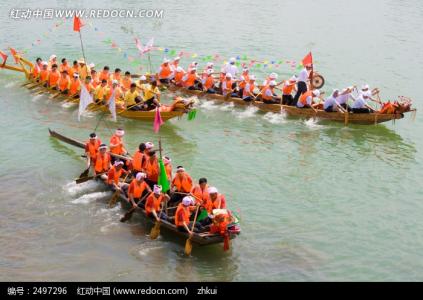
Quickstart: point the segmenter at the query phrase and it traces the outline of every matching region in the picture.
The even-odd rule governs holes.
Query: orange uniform
[[[72,78],[70,84],[69,95],[71,96],[75,95],[79,93],[81,83],[79,79],[80,78]]]
[[[98,76],[99,81],[101,82],[103,80],[109,81],[110,77],[110,75],[108,71],[104,71],[104,70],[100,72]]]
[[[212,213],[213,209],[225,209],[226,207],[226,201],[224,195],[220,194],[218,194],[216,199],[213,202],[210,198],[210,201],[207,203],[206,208],[209,213]]]
[[[71,76],[69,77],[73,77],[74,73],[78,73],[79,75],[79,66],[72,66],[70,69],[69,67],[68,74]]]
[[[95,161],[96,158],[98,153],[98,150],[101,144],[101,140],[100,139],[96,139],[93,144],[89,139],[86,143],[85,146],[85,152],[88,153],[92,161]]]
[[[49,75],[49,71],[47,70],[41,70],[39,75],[41,82],[46,82],[48,79]]]
[[[61,76],[58,82],[58,86],[60,91],[62,91],[69,90],[71,82],[70,78],[66,74],[66,77],[64,78]]]
[[[117,185],[119,182],[119,180],[123,173],[127,173],[126,172],[122,167],[118,172],[115,167],[114,165],[108,172],[108,176],[107,183],[110,184],[114,183]]]
[[[214,79],[212,75],[211,75],[207,77],[205,81],[204,86],[206,90],[210,89],[214,87]]]
[[[154,182],[156,182],[158,181],[159,169],[158,161],[156,157],[155,156],[152,162],[150,158],[145,161],[145,169],[147,176],[148,179]]]
[[[172,71],[170,66],[167,62],[167,65],[163,64],[161,65],[159,75],[159,79],[165,79],[169,78],[172,73]]]
[[[65,64],[62,63],[59,67],[59,72],[62,73],[63,71],[67,71],[69,75],[70,66],[69,68],[69,65],[67,63]]]
[[[197,75],[192,73],[191,73],[187,75],[187,78],[184,83],[185,83],[185,87],[190,87],[194,85],[197,78]]]
[[[96,173],[101,173],[109,170],[110,160],[111,162],[110,154],[106,153],[103,156],[101,153],[97,153],[95,160],[95,163],[94,168]]]
[[[206,207],[208,206],[210,201],[210,197],[208,192],[208,188],[207,186],[203,189],[198,185],[196,186],[194,186],[191,191],[191,194],[195,196],[195,199],[196,203]]]
[[[310,90],[304,93],[300,96],[299,100],[303,105],[307,105],[307,98],[311,96],[313,99],[313,92],[314,91]]]
[[[123,88],[125,92],[126,91],[130,89],[130,85],[132,84],[132,79],[130,77],[126,77],[126,76],[122,79],[121,83],[122,87]]]
[[[162,200],[163,202],[164,196],[161,194],[157,199],[154,193],[153,191],[147,198],[145,205],[145,210],[148,217],[152,212],[153,208],[157,213],[160,209],[160,207]]]
[[[167,176],[168,180],[172,180],[172,165],[169,163],[165,165],[165,169]]]
[[[184,226],[184,221],[187,226],[190,222],[190,218],[191,212],[189,207],[186,207],[180,203],[177,208],[176,212],[175,213],[175,225],[178,226]]]
[[[188,193],[191,191],[192,187],[192,180],[190,176],[185,172],[183,172],[181,176],[178,172],[172,181],[172,185],[175,186],[177,191],[179,192]]]
[[[148,185],[147,184],[144,180],[140,183],[135,179],[133,179],[130,184],[128,190],[128,196],[132,196],[134,198],[141,198],[143,194],[144,191],[146,190]]]
[[[121,155],[123,155],[125,152],[122,140],[123,139],[115,134],[111,137],[110,142],[110,149],[111,153]],[[117,146],[111,147],[112,144],[117,145],[119,146]]]
[[[283,95],[291,95],[293,90],[295,86],[295,82],[293,83],[289,83],[286,85],[284,85],[282,91],[283,91]]]
[[[60,77],[60,73],[56,70],[57,71],[50,71],[49,74],[48,79],[48,83],[50,87],[54,87],[56,86],[58,82]]]
[[[133,156],[132,165],[133,170],[140,172],[144,169],[146,158],[145,154],[137,150]]]

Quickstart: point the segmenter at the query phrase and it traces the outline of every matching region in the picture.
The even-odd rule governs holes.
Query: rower
[[[123,139],[125,132],[123,129],[119,128],[118,128],[113,135],[110,140],[110,152],[114,154],[121,155],[126,155],[127,153],[127,151],[124,146]],[[112,160],[114,161],[113,157]]]
[[[78,61],[79,67],[79,74],[81,79],[83,80],[90,75],[90,71],[88,66],[86,64],[84,60],[85,59],[80,58]]]
[[[94,97],[94,102],[97,104],[105,104],[107,99],[107,96],[109,92],[109,89],[107,85],[107,80],[103,79],[100,85],[95,88]]]
[[[132,167],[132,171],[134,175],[140,172],[144,172],[143,171],[145,168],[145,162],[147,158],[146,159],[145,151],[146,147],[145,143],[141,143],[138,147],[133,156],[131,162]]]
[[[199,63],[195,61],[191,63],[188,67],[187,72],[189,73],[193,70],[191,69],[196,69],[197,71],[198,64]]]
[[[58,82],[58,86],[59,90],[62,94],[68,94],[69,92],[71,81],[66,70],[65,70],[61,72],[61,76]]]
[[[212,74],[214,73],[213,69],[207,69],[205,78],[202,79],[203,89],[205,91],[210,94],[214,94],[216,93],[215,86],[214,78]]]
[[[307,91],[300,96],[299,100],[296,105],[299,108],[310,108],[314,106],[314,104],[313,100],[316,96],[318,98],[320,95],[320,91],[317,89],[311,91]]]
[[[129,90],[132,83],[131,73],[128,71],[126,71],[124,77],[121,82],[122,91],[125,92]]]
[[[240,78],[239,87],[239,97],[243,98],[243,91],[246,85],[249,81],[249,69],[245,67],[244,66],[242,74]]]
[[[123,169],[123,167],[124,163],[122,161],[116,160],[111,168],[108,172],[107,177],[107,183],[112,190],[112,191],[116,191],[118,190],[122,192],[126,192],[126,189],[127,191],[129,185],[128,184],[124,182],[120,182],[120,179],[122,175],[127,173],[127,171]]]
[[[107,99],[106,105],[109,105],[112,95],[114,94],[115,102],[115,106],[120,108],[124,108],[124,103],[121,101],[123,97],[123,93],[117,80],[113,80],[112,83],[112,85],[108,92],[106,99]]]
[[[110,74],[109,72],[110,68],[108,66],[104,66],[103,70],[99,73],[99,80],[106,80],[106,82],[108,82],[110,78]]]
[[[232,80],[233,76],[232,77],[231,73],[226,73],[225,78],[225,79],[222,83],[222,95],[226,97],[226,95],[230,94],[230,96],[235,97],[239,96],[237,94],[233,92],[233,84]]]
[[[224,195],[219,193],[217,188],[213,187],[209,187],[208,190],[208,191],[210,198],[209,206],[207,208],[208,212],[211,213],[212,213],[213,209],[226,209],[226,201]]]
[[[159,185],[154,185],[153,192],[151,192],[149,196],[147,198],[145,204],[145,208],[146,216],[149,217],[154,217],[156,221],[160,221],[161,220],[159,219],[167,220],[167,216],[164,211],[160,213],[160,218],[159,217],[159,212],[164,209],[163,201],[164,202],[165,202],[169,200],[169,196],[166,194],[162,193],[162,187]]]
[[[171,183],[172,179],[172,166],[171,161],[172,161],[168,156],[164,156],[162,159],[164,164],[167,177],[167,178]]]
[[[202,74],[202,79],[205,80],[203,79],[207,78],[208,72],[208,70],[213,70],[214,65],[213,62],[207,62],[206,67],[203,71]]]
[[[51,89],[57,90],[57,84],[59,80],[60,74],[58,70],[57,69],[57,64],[53,64],[49,73],[48,80],[48,87]]]
[[[54,54],[50,56],[48,64],[48,69],[51,70],[53,65],[56,64],[57,67],[57,56]]]
[[[263,86],[265,86],[270,85],[268,84],[272,81],[276,81],[278,78],[278,74],[277,74],[273,72],[263,81]]]
[[[96,70],[92,69],[90,74],[91,78],[91,82],[94,88],[96,88],[102,83],[99,80],[99,78]]]
[[[114,80],[116,80],[120,86],[120,84],[122,79],[121,76],[121,70],[120,68],[116,68],[114,72],[109,78],[109,86],[111,86],[112,85]]]
[[[176,57],[175,57],[170,65],[172,72],[175,73],[175,72],[179,65],[180,59],[180,57],[178,56]],[[174,75],[176,74],[172,74]]]
[[[92,84],[91,81],[91,76],[87,76],[84,81],[84,84],[87,90],[90,94],[94,94],[95,93],[95,89]]]
[[[202,89],[201,80],[201,78],[197,75],[196,71],[198,70],[195,68],[191,68],[187,74],[183,77],[184,86],[189,90],[197,90]]]
[[[229,60],[229,63],[225,64],[224,67],[225,74],[231,74],[232,78],[235,79],[238,72],[238,69],[236,65],[235,66],[236,59],[233,57],[232,56]]]
[[[81,82],[79,78],[79,74],[77,73],[73,73],[73,77],[70,82],[69,95],[71,97],[77,98],[79,95]]]
[[[312,69],[312,65],[311,64],[307,64],[300,72],[298,76],[297,85],[297,92],[295,96],[294,95],[294,100],[293,105],[297,105],[297,103],[301,95],[308,91],[307,85],[307,81],[309,80],[310,73]]]
[[[352,105],[351,108],[352,112],[355,113],[369,113],[374,112],[373,108],[372,107],[368,105],[367,101],[370,100],[375,100],[371,98],[371,92],[369,91],[366,92],[360,93],[357,98],[352,98],[355,100]]]
[[[147,159],[148,157],[149,159],[149,155],[150,151],[152,151],[154,147],[154,144],[151,142],[146,142],[145,145],[145,149],[144,153]]]
[[[61,63],[61,65],[59,67],[59,72],[62,73],[63,71],[67,71],[69,74],[70,66],[69,66],[67,61],[66,58],[62,58]]]
[[[31,75],[33,79],[37,80],[42,69],[42,59],[38,57],[36,60],[36,62],[33,67]]]
[[[200,205],[204,207],[207,207],[207,203],[210,201],[210,197],[208,192],[208,188],[207,179],[205,178],[200,178],[198,183],[199,184],[194,186],[191,190],[191,194],[196,197],[195,198],[195,202]]]
[[[161,94],[159,89],[157,85],[157,81],[152,81],[150,85],[144,85],[143,94],[143,109],[148,111],[149,110],[155,109],[156,107],[160,107],[160,96]]]
[[[90,63],[88,66],[90,70],[94,70],[95,68],[95,64],[94,63]]]
[[[350,109],[347,103],[350,97],[354,87],[348,87],[343,89],[336,99],[336,100],[338,103],[345,111],[349,111]]]
[[[183,232],[187,232],[191,236],[193,233],[190,228],[192,228],[192,222],[190,222],[190,219],[192,211],[195,210],[194,203],[194,202],[191,196],[187,196],[182,199],[182,201],[178,206],[175,213],[175,224],[178,230],[179,231]],[[199,226],[201,229],[201,225],[197,222],[194,227],[194,231],[198,231]]]
[[[169,59],[165,58],[164,58],[163,62],[160,66],[159,70],[158,71],[158,77],[160,82],[162,83],[169,84],[173,76],[172,75],[172,71],[171,67],[169,63],[170,62]]]
[[[276,82],[273,80],[269,82],[269,85],[265,86],[262,90],[262,99],[263,103],[268,104],[280,104],[281,102],[281,98],[276,95],[274,91],[275,85],[276,87]]]
[[[151,188],[158,182],[159,170],[159,165],[155,150],[150,150],[148,154],[148,158],[145,161],[145,165],[144,165],[147,176],[146,180],[148,184]]]
[[[92,133],[89,135],[89,139],[85,144],[85,153],[87,160],[87,167],[88,167],[95,164],[96,158],[98,154],[100,146],[102,145],[101,140],[97,137],[96,133]]]
[[[146,176],[146,174],[142,172],[137,172],[139,173],[136,173],[135,177],[131,182],[129,185],[128,192],[128,199],[130,204],[132,204],[132,207],[140,206],[142,204],[139,202],[147,193],[151,193],[151,190],[145,180]]]
[[[294,105],[294,99],[292,95],[292,92],[296,89],[296,85],[297,79],[295,75],[288,80],[287,80],[283,83],[282,90],[282,104],[291,106]]]
[[[183,85],[183,79],[185,75],[185,72],[182,67],[178,66],[176,69],[174,76],[173,81],[176,86],[182,87]]]
[[[184,166],[178,166],[176,170],[176,174],[172,181],[171,186],[171,190],[173,193],[170,202],[174,205],[179,202],[183,198],[183,194],[188,194],[191,192],[192,186],[192,180],[191,176],[187,173],[183,167]]]
[[[256,97],[254,93],[255,87],[255,81],[256,79],[254,75],[250,75],[252,76],[249,76],[249,80],[246,84],[243,90],[242,97],[243,100],[247,102],[253,101],[255,98]]]
[[[339,95],[340,94],[338,89],[334,89],[331,95],[324,100],[323,109],[327,112],[333,112],[344,111],[340,104],[336,100]]]
[[[98,149],[98,152],[95,158],[95,161],[93,165],[94,167],[94,175],[97,175],[108,172],[111,167],[111,157],[109,153],[107,153],[107,147],[105,144],[101,144]],[[105,174],[101,175],[101,180],[102,178],[105,182],[107,180],[107,176],[108,175]]]
[[[69,68],[69,74],[72,78],[74,74],[74,73],[78,73],[79,75],[79,66],[77,61],[75,61],[77,60],[73,61],[73,63],[72,67]]]
[[[43,84],[44,87],[47,87],[49,74],[48,67],[48,63],[46,62],[42,62],[42,69],[39,74],[39,80],[41,84]]]

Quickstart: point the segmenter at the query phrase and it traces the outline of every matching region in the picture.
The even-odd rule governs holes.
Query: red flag
[[[84,26],[84,25],[80,19],[79,17],[75,16],[74,15],[73,30],[79,32],[81,27]]]
[[[160,110],[158,106],[156,109],[156,110],[154,122],[153,127],[155,133],[157,133],[159,130],[161,125],[164,123],[162,119],[160,114]]]
[[[303,66],[310,65],[308,64],[313,64],[312,53],[310,52],[303,58],[302,62]]]
[[[17,51],[13,48],[9,47],[10,51],[14,58],[16,64],[18,64],[18,60],[17,55],[18,54]]]
[[[1,51],[0,50],[0,55],[3,59],[2,67],[3,66],[4,66],[7,60],[8,56],[8,55]]]

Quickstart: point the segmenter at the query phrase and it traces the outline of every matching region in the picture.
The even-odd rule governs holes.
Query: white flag
[[[116,122],[116,113],[115,96],[115,90],[113,90],[112,94],[109,100],[109,107],[108,105],[109,110],[111,113],[113,120],[114,121]]]
[[[93,99],[91,94],[88,91],[85,86],[85,84],[82,84],[81,87],[80,99],[79,104],[78,121],[80,121],[80,116],[84,113],[86,109],[89,104],[93,103]]]

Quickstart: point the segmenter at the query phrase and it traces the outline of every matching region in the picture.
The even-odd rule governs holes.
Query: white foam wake
[[[241,111],[237,111],[233,110],[232,112],[237,118],[242,119],[246,118],[250,118],[254,116],[258,110],[258,108],[254,106],[249,106],[244,110],[240,112]]]
[[[85,194],[80,197],[76,199],[71,201],[71,203],[76,204],[83,204],[85,205],[98,199],[111,195],[111,193],[109,192],[93,192],[95,193],[91,193]]]
[[[286,116],[285,114],[281,112],[282,113],[277,113],[267,112],[262,118],[270,123],[275,124],[282,124],[286,123]]]

